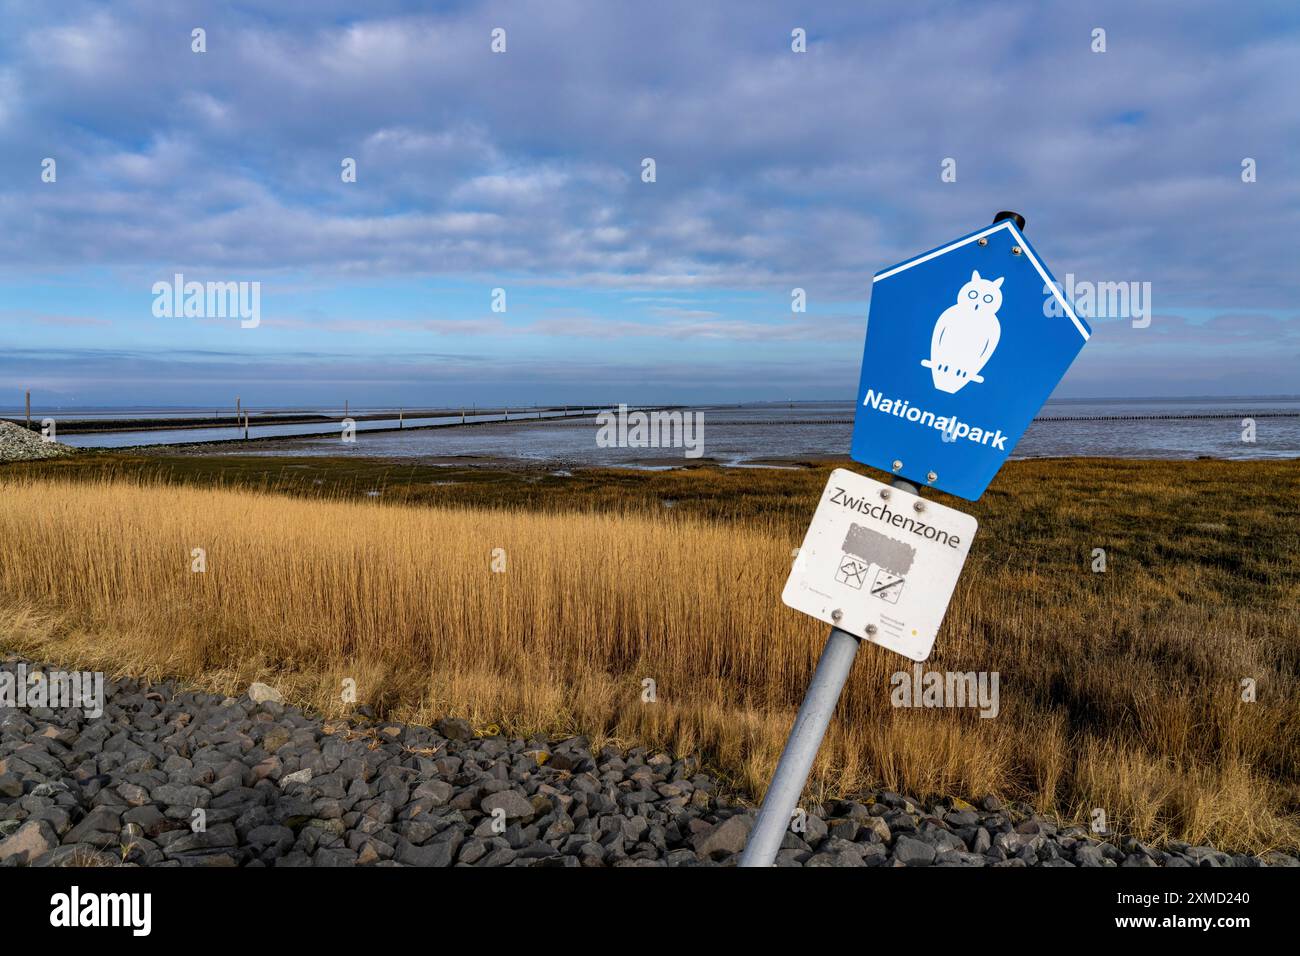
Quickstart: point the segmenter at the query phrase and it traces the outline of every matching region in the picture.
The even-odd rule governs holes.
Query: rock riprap
[[[37,460],[67,456],[76,453],[76,448],[54,441],[46,441],[40,434],[9,421],[0,420],[0,462]]]
[[[734,866],[752,827],[755,812],[731,801],[692,758],[608,747],[593,753],[586,739],[480,737],[464,720],[450,718],[431,728],[371,720],[323,721],[284,704],[265,686],[238,698],[199,693],[174,682],[107,681],[104,713],[91,720],[80,709],[0,708],[0,865],[317,866]],[[1156,850],[1130,838],[1097,839],[1081,828],[1061,826],[1021,805],[1002,806],[989,797],[976,806],[957,801],[926,805],[891,792],[875,792],[857,801],[835,801],[798,817],[779,854],[781,866],[1215,866],[1300,865],[1282,852],[1255,857],[1178,844]],[[0,666],[12,672],[20,661],[11,655]]]

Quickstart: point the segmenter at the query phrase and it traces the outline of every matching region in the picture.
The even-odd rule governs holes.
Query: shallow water
[[[1279,458],[1300,456],[1300,398],[1050,401],[1013,451],[1012,457],[1103,456],[1146,458]],[[539,413],[512,412],[510,423],[500,423],[500,416],[468,416],[468,421],[494,422],[475,426],[365,434],[372,429],[396,427],[397,418],[358,422],[356,443],[341,442],[337,425],[252,425],[251,437],[316,434],[267,444],[240,442],[203,448],[202,454],[307,455],[349,455],[425,459],[470,456],[584,464],[663,466],[688,462],[682,448],[598,448],[598,426],[592,417],[538,421]],[[808,403],[697,407],[704,414],[703,456],[733,465],[848,454],[854,408],[850,402]],[[240,430],[232,427],[59,436],[64,442],[84,447],[119,447],[149,443],[191,442],[240,437]],[[406,420],[406,425],[456,423],[460,416]],[[1255,420],[1255,442],[1243,441],[1243,418]],[[204,414],[206,410],[196,409],[168,414]],[[129,415],[120,410],[99,410],[101,414]],[[1116,420],[1120,415],[1147,417]],[[1105,420],[1080,420],[1110,415]]]

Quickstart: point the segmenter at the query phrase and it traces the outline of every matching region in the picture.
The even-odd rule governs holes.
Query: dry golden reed
[[[0,644],[44,659],[149,676],[175,675],[234,693],[256,678],[278,685],[296,701],[330,714],[346,711],[339,697],[345,678],[355,679],[359,699],[394,718],[425,720],[452,713],[514,732],[574,732],[700,754],[752,796],[762,794],[825,638],[824,627],[782,606],[779,596],[798,537],[784,518],[722,522],[665,509],[619,514],[307,499],[250,490],[200,488],[122,479],[73,482],[9,473],[0,484]],[[1021,539],[999,541],[996,494],[927,669],[1000,672],[1001,713],[983,720],[973,710],[892,708],[889,677],[911,663],[865,643],[809,784],[811,800],[879,785],[924,797],[1000,795],[1081,821],[1102,807],[1111,825],[1154,841],[1174,837],[1244,850],[1297,845],[1297,612],[1204,594],[1219,572],[1188,561],[1161,573],[1091,574],[1087,540],[1069,545],[1078,565],[1061,568],[1061,528],[1033,530],[1036,498],[1020,500]],[[1089,505],[1052,502],[1056,522],[1088,524]],[[1260,701],[1242,702],[1240,680],[1258,681]],[[206,551],[206,573],[191,571],[194,548]],[[1115,531],[1105,542],[1117,561],[1125,545]],[[655,681],[656,702],[642,701],[645,678]],[[492,571],[494,548],[504,551],[505,572]]]

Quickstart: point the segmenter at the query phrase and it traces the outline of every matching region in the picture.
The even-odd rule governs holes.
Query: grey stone
[[[49,824],[43,821],[29,821],[22,826],[11,836],[0,842],[0,863],[12,860],[22,863],[31,863],[60,844],[57,836]]]
[[[894,843],[893,852],[894,859],[906,866],[928,866],[935,860],[936,851],[934,847],[918,839],[906,835],[897,837]]]
[[[858,836],[859,842],[865,838],[885,844],[889,844],[893,838],[893,834],[888,823],[880,816],[865,815],[857,819],[861,827],[861,831]]]
[[[754,817],[747,813],[733,816],[694,837],[692,843],[697,855],[702,858],[718,860],[743,851],[754,822]]]
[[[280,778],[279,782],[280,788],[286,788],[291,785],[296,784],[307,784],[311,782],[313,777],[313,771],[309,768],[306,768],[284,775]]]
[[[101,806],[90,810],[82,820],[67,831],[62,842],[66,844],[92,842],[91,838],[94,833],[107,833],[110,838],[110,844],[116,842],[115,838],[122,826],[121,812],[109,807]]]
[[[1082,843],[1075,848],[1074,857],[1076,864],[1083,867],[1100,867],[1104,865],[1105,858],[1100,850],[1094,844]]]
[[[261,704],[268,702],[278,704],[283,704],[283,695],[275,688],[262,682],[255,682],[248,688],[248,696],[254,703]]]
[[[206,808],[211,798],[209,792],[201,787],[168,784],[153,788],[152,798],[157,802],[168,805],[193,808]]]
[[[413,792],[413,798],[418,799],[426,799],[430,801],[430,805],[436,807],[446,805],[451,799],[454,793],[454,789],[451,784],[441,780],[428,780],[420,784]]]
[[[492,816],[496,810],[502,811],[507,821],[523,819],[531,819],[535,813],[535,809],[532,803],[520,792],[513,790],[505,790],[490,795],[482,799],[479,806],[483,813]]]
[[[449,740],[460,741],[468,741],[474,738],[474,730],[467,720],[459,718],[443,718],[436,723],[435,727],[438,733]]]
[[[417,846],[404,839],[398,839],[395,860],[407,865],[422,867],[448,867],[452,865],[462,841],[461,836],[457,833],[445,839],[431,841],[421,846]]]

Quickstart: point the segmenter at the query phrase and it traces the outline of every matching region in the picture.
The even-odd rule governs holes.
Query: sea
[[[212,407],[33,409],[33,420],[112,419],[121,420],[129,430],[58,435],[59,440],[78,447],[116,448],[165,444],[180,453],[288,456],[359,456],[431,461],[477,458],[572,464],[671,467],[692,462],[684,448],[601,447],[594,415],[599,409],[511,410],[508,422],[500,412],[466,414],[467,427],[418,428],[422,425],[461,425],[461,414],[437,414],[415,419],[406,413],[399,432],[397,409],[355,408],[355,441],[342,441],[342,409],[258,408],[251,417],[247,442],[229,411],[230,424],[207,428],[130,430],[130,420],[213,416]],[[1195,458],[1256,459],[1300,457],[1300,396],[1287,397],[1062,399],[1049,401],[1013,450],[1011,458],[1086,456],[1181,459]],[[803,402],[681,406],[680,411],[702,417],[702,458],[736,466],[764,467],[800,459],[847,455],[852,431],[853,402]],[[331,416],[336,423],[258,424],[261,415],[305,410]],[[20,419],[22,412],[7,408],[0,415]]]

